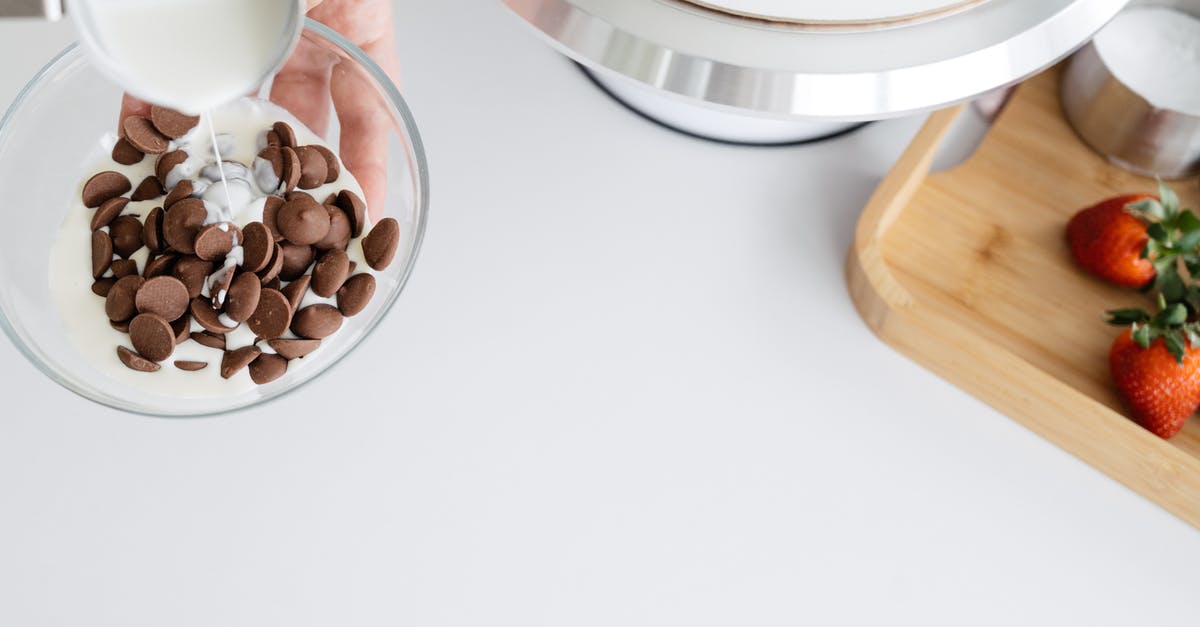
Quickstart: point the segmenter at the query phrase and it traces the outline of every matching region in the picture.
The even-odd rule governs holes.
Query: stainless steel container
[[[1093,40],[1072,58],[1061,83],[1061,99],[1066,116],[1081,138],[1095,150],[1117,165],[1138,173],[1172,179],[1189,177],[1200,173],[1200,111],[1182,111],[1157,106],[1115,75]],[[1200,0],[1178,2],[1158,2],[1152,4],[1167,6],[1200,16]],[[1127,10],[1137,10],[1147,4],[1140,3]],[[1200,74],[1200,66],[1193,69]]]

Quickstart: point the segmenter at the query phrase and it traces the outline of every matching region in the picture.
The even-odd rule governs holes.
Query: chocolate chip
[[[308,290],[312,277],[309,275],[303,275],[292,281],[280,291],[288,298],[293,312],[299,309],[304,296]]]
[[[188,371],[198,371],[207,367],[208,363],[209,362],[185,360],[176,360],[174,363],[175,367],[181,370]]]
[[[291,192],[297,187],[302,173],[301,163],[299,157],[293,148],[285,146],[281,148],[282,166],[281,188],[286,192]]]
[[[361,245],[365,260],[370,267],[376,270],[384,270],[390,265],[398,248],[399,236],[399,226],[396,220],[392,218],[384,218],[372,228],[368,235],[361,240]]]
[[[348,246],[351,236],[351,228],[349,219],[343,211],[335,205],[323,205],[329,214],[330,228],[327,234],[313,246],[320,250],[339,249],[343,250]]]
[[[194,241],[195,254],[202,259],[212,261],[224,258],[233,248],[236,240],[240,240],[240,229],[235,225],[228,223],[217,223],[207,225],[200,229]]]
[[[315,257],[315,253],[312,247],[299,245],[284,242],[280,244],[282,254],[282,265],[279,276],[282,280],[289,281],[295,280],[306,272]]]
[[[235,267],[228,267],[220,269],[210,277],[210,298],[213,308],[218,310],[222,309],[235,275]]]
[[[144,358],[123,346],[117,346],[116,351],[119,359],[124,365],[133,370],[143,372],[155,372],[160,369],[160,365]]]
[[[269,145],[257,154],[253,168],[255,175],[255,181],[262,191],[268,193],[274,193],[280,191],[285,177],[283,147]]]
[[[94,279],[99,278],[108,270],[112,262],[113,246],[110,236],[102,231],[93,231],[91,238],[91,254],[92,274]]]
[[[205,330],[212,333],[222,335],[228,333],[234,329],[234,327],[225,326],[219,319],[219,314],[216,310],[212,308],[210,302],[203,298],[196,298],[191,301],[190,310],[193,319]]]
[[[274,339],[283,335],[288,329],[292,319],[292,311],[289,300],[280,292],[272,289],[262,289],[257,308],[246,322],[251,331],[261,338],[268,339]]]
[[[178,319],[187,311],[190,300],[187,287],[179,279],[169,276],[157,276],[146,281],[136,293],[135,304],[139,313],[153,313],[168,322]]]
[[[122,197],[116,197],[108,200],[101,204],[96,210],[92,217],[91,224],[91,229],[94,231],[110,224],[124,209],[128,205],[129,199]]]
[[[191,180],[187,179],[183,179],[169,192],[164,200],[163,205],[164,209],[170,209],[172,205],[179,201],[189,197],[194,193],[194,186]]]
[[[144,278],[149,279],[160,276],[169,276],[179,255],[172,253],[166,253],[148,260],[142,274]]]
[[[144,178],[140,184],[135,188],[131,196],[131,200],[136,201],[150,200],[162,196],[165,192],[157,178],[152,176],[149,176]]]
[[[205,331],[195,332],[190,334],[190,338],[194,341],[206,347],[218,349],[224,351],[226,347],[226,340],[224,335],[213,334]]]
[[[213,271],[213,264],[193,256],[189,255],[179,258],[176,262],[171,274],[178,279],[187,287],[189,298],[194,299],[200,296],[206,278]]]
[[[312,272],[311,288],[314,293],[324,298],[332,297],[348,278],[349,258],[343,250],[334,249],[325,252],[316,263]]]
[[[176,150],[171,152],[165,153],[158,158],[155,165],[155,174],[158,180],[165,186],[171,171],[177,166],[185,162],[189,154],[182,150]]]
[[[140,355],[152,361],[159,362],[165,360],[173,353],[175,345],[175,336],[174,331],[166,320],[154,314],[144,313],[133,318],[129,328],[130,338],[134,348]]]
[[[141,276],[131,275],[117,280],[109,291],[106,297],[105,310],[109,320],[117,322],[128,320],[137,313],[136,302],[136,293],[146,281]]]
[[[285,122],[281,121],[277,121],[272,128],[278,137],[282,146],[289,147],[295,147],[297,143],[295,134],[291,126]]]
[[[340,175],[340,162],[336,155],[327,147],[318,144],[314,144],[307,147],[318,152],[326,162],[326,176],[324,183],[332,183],[338,179]]]
[[[261,354],[249,364],[249,373],[253,381],[257,384],[261,385],[272,382],[282,376],[287,371],[287,360],[279,355],[269,354]]]
[[[324,156],[312,146],[303,146],[295,148],[301,164],[301,175],[297,186],[302,189],[314,189],[324,184],[326,180],[328,166]]]
[[[330,222],[328,210],[307,194],[296,194],[284,203],[277,213],[276,220],[279,230],[285,239],[295,244],[308,246],[319,241],[330,231]]]
[[[118,279],[128,276],[138,274],[137,263],[131,259],[116,259],[112,261],[111,270],[115,278]]]
[[[274,239],[269,229],[262,222],[250,222],[243,229],[243,258],[242,269],[247,272],[257,272],[266,267],[274,251]]]
[[[266,343],[278,354],[286,359],[293,359],[302,358],[309,354],[320,346],[321,341],[314,339],[273,339]]]
[[[276,276],[270,280],[263,283],[264,288],[280,290],[282,283],[278,276]]]
[[[176,345],[183,344],[189,337],[190,333],[190,315],[186,313],[171,323],[171,327],[174,334],[174,340]]]
[[[105,171],[93,175],[84,185],[82,192],[82,199],[85,206],[89,208],[96,208],[100,206],[106,201],[123,195],[133,189],[129,179],[122,174],[112,171]]]
[[[225,312],[228,317],[237,322],[244,322],[253,315],[257,308],[260,300],[262,288],[260,279],[252,273],[245,272],[241,274],[232,282],[225,300]]]
[[[160,154],[166,151],[169,146],[168,138],[158,131],[148,119],[138,116],[127,116],[124,121],[122,127],[125,133],[125,137],[133,147],[146,154]]]
[[[130,322],[127,320],[125,321],[110,321],[110,327],[119,332],[127,334],[129,333]]]
[[[366,273],[351,276],[337,292],[336,299],[338,308],[344,317],[352,317],[363,311],[373,297],[376,287],[376,281],[373,275]]]
[[[142,239],[143,225],[136,217],[129,215],[122,215],[113,220],[109,226],[109,234],[112,239],[114,252],[122,258],[127,258],[143,247]]]
[[[270,260],[265,268],[257,273],[264,285],[273,280],[277,280],[283,266],[283,257],[282,246],[280,243],[276,243]]]
[[[265,135],[265,142],[266,146],[278,147],[282,146],[282,141],[279,135],[273,130],[268,130]]]
[[[342,324],[343,317],[336,307],[326,304],[314,304],[299,310],[294,316],[291,326],[291,330],[300,337],[311,339],[322,339],[336,332]]]
[[[101,278],[94,281],[91,287],[92,292],[98,296],[102,297],[106,297],[114,284],[115,284],[116,280],[115,278]]]
[[[349,265],[349,274],[353,276],[357,267],[357,262],[356,262],[352,260]]]
[[[166,245],[162,230],[163,226],[164,212],[161,207],[155,207],[149,212],[143,225],[142,239],[144,244],[153,252],[158,252],[164,250]]]
[[[342,190],[338,195],[335,204],[345,212],[350,222],[352,236],[356,237],[360,236],[365,226],[366,220],[366,206],[364,201],[356,194],[349,190]]]
[[[221,377],[228,379],[241,370],[261,355],[261,350],[255,346],[247,346],[231,351],[227,351],[223,356],[220,369],[220,373]]]
[[[126,139],[122,136],[115,144],[112,151],[112,159],[116,162],[123,165],[134,165],[140,162],[144,157],[144,153],[137,149]]]
[[[191,116],[172,109],[158,106],[151,106],[150,113],[150,119],[153,125],[161,134],[173,139],[181,137],[186,134],[199,123],[199,116]]]
[[[283,206],[285,200],[278,196],[271,195],[266,197],[264,206],[262,222],[271,233],[274,241],[282,241],[283,237],[278,228],[277,221],[278,210]]]
[[[195,252],[194,243],[197,235],[204,224],[207,214],[203,201],[193,198],[188,198],[179,201],[166,210],[163,225],[164,238],[171,247],[180,253],[191,254]]]

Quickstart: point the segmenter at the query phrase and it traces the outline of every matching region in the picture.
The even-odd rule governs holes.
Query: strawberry
[[[1146,222],[1126,210],[1126,206],[1139,201],[1155,199],[1149,194],[1131,194],[1110,198],[1076,213],[1068,223],[1066,231],[1068,243],[1072,254],[1076,261],[1083,269],[1100,278],[1118,285],[1139,288],[1146,285],[1155,279],[1156,273],[1153,263],[1143,255],[1149,241]]]
[[[1137,309],[1109,311],[1109,323],[1130,325],[1117,337],[1110,350],[1109,359],[1110,373],[1118,391],[1137,423],[1164,439],[1169,439],[1181,429],[1184,423],[1200,406],[1200,347],[1200,323],[1187,322],[1188,311],[1181,302],[1168,306],[1160,294],[1159,299],[1160,312],[1153,316]]]

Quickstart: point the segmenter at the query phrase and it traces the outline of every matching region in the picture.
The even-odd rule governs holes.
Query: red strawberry
[[[1179,431],[1185,422],[1200,406],[1200,355],[1186,340],[1181,342],[1183,351],[1180,362],[1169,351],[1163,337],[1154,338],[1145,349],[1134,339],[1130,330],[1126,329],[1113,343],[1109,357],[1110,371],[1118,392],[1129,408],[1135,421],[1161,438],[1169,439]]]
[[[1156,197],[1146,194],[1131,194],[1110,198],[1076,213],[1068,223],[1066,233],[1072,255],[1082,268],[1100,278],[1121,286],[1142,287],[1155,278],[1155,270],[1150,260],[1140,256],[1149,239],[1146,223],[1124,210],[1127,204]]]

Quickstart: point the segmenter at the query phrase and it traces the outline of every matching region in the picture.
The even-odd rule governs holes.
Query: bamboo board
[[[930,174],[933,156],[963,107],[935,111],[876,190],[861,215],[846,266],[847,283],[857,309],[870,328],[892,347],[1195,526],[1200,528],[1200,417],[1193,417],[1175,439],[1163,441],[1126,418],[1108,374],[1107,351],[1120,330],[1103,323],[1102,312],[1117,307],[1150,305],[1144,295],[1104,284],[1074,267],[1064,240],[1065,223],[1074,212],[1111,195],[1156,190],[1155,181],[1116,168],[1086,147],[1076,136],[1060,112],[1057,68],[1021,85],[971,158],[953,169]],[[1184,207],[1196,208],[1200,197],[1195,181],[1174,181]]]

